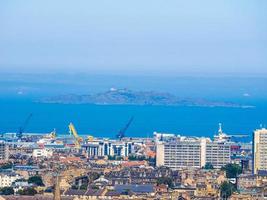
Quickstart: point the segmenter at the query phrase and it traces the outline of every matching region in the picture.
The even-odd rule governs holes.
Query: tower
[[[60,181],[58,173],[56,176],[56,180],[54,190],[54,196],[53,200],[61,200],[60,189]]]
[[[258,129],[254,131],[253,136],[253,173],[256,174],[257,174],[259,170],[267,171],[267,129],[263,128],[262,129]]]

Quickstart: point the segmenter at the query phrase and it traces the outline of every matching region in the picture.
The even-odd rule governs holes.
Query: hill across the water
[[[242,107],[247,108],[252,106],[237,104],[237,103],[217,101],[211,101],[203,99],[181,98],[172,94],[168,93],[159,92],[151,91],[135,91],[127,89],[118,89],[112,88],[105,92],[94,94],[79,95],[77,94],[69,94],[50,97],[43,98],[38,102],[45,103],[73,104],[85,104],[108,105],[147,105],[170,106],[194,106],[215,107]]]

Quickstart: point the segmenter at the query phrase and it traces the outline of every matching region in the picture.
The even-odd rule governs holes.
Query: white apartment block
[[[225,165],[229,163],[230,163],[231,148],[230,144],[224,143],[218,143],[212,142],[206,144],[206,163],[210,163],[212,164],[214,168],[220,168]]]
[[[0,160],[6,160],[4,161],[8,160],[9,156],[9,148],[8,143],[7,145],[4,141],[0,141]]]
[[[39,148],[38,149],[34,149],[32,154],[34,158],[41,158],[39,157],[47,158],[52,157],[53,153],[54,152],[50,149],[42,148],[44,149]]]
[[[253,138],[253,171],[256,175],[257,174],[259,170],[267,171],[267,129],[263,128],[264,129],[258,129],[254,131]]]
[[[14,181],[18,180],[19,179],[23,178],[23,177],[15,173],[11,172],[12,173],[1,173],[0,176],[0,188],[5,187],[10,187]]]
[[[157,142],[156,163],[157,166],[165,166],[169,167],[173,169],[178,169],[187,167],[198,168],[204,167],[206,163],[210,163],[216,168],[220,168],[226,164],[230,163],[230,155],[231,149],[229,144],[224,143],[220,143],[214,142],[207,138],[197,138],[177,137],[177,141],[163,142]]]

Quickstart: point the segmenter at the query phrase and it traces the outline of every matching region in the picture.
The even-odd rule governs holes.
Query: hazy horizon
[[[267,47],[267,2],[242,0],[232,1],[191,1],[183,2],[173,0],[168,2],[154,1],[141,1],[127,2],[120,0],[95,2],[81,1],[77,2],[61,1],[47,1],[43,2],[30,0],[26,2],[16,1],[0,1],[0,73],[79,73],[156,75],[187,76],[241,76],[267,76]]]

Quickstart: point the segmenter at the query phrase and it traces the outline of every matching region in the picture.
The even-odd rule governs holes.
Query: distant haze
[[[0,1],[0,72],[66,72],[70,73],[81,72],[117,73],[174,74],[178,75],[185,74],[232,74],[236,75],[267,74],[267,0],[232,0],[216,1],[212,0],[206,1],[180,1],[174,0],[166,1],[146,0],[124,1],[126,0],[80,1],[53,0],[37,1],[33,0],[25,1]]]

